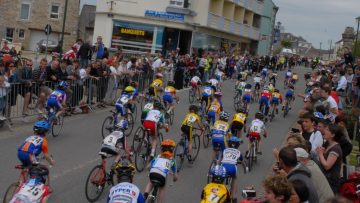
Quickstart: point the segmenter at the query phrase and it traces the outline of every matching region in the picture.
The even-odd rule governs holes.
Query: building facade
[[[264,8],[263,13],[261,17],[260,36],[258,48],[258,55],[269,55],[271,51],[272,46],[274,39],[274,32],[276,17],[277,12],[279,8],[274,4],[272,0],[264,0]]]
[[[78,38],[82,39],[87,42],[88,41],[92,42],[94,29],[95,18],[96,6],[92,5],[84,5],[81,11],[79,19]]]
[[[0,0],[0,39],[5,39],[15,43],[21,43],[22,49],[35,51],[38,46],[37,43],[41,40],[46,38],[45,32],[44,30],[46,25],[49,24],[52,26],[52,32],[49,39],[57,43],[60,39],[60,35],[63,23],[65,0]],[[80,0],[68,0],[68,9],[66,21],[64,40],[64,49],[72,45],[76,41],[78,22],[78,17],[80,4]]]
[[[263,0],[203,0],[199,1],[193,0],[127,0],[125,1],[97,1],[94,35],[93,41],[96,41],[97,36],[102,36],[105,46],[115,49],[121,47],[125,52],[140,53],[150,52],[153,53],[160,51],[165,54],[169,51],[179,48],[181,53],[195,53],[203,51],[232,51],[256,53],[260,34],[261,15],[262,15],[264,8]]]

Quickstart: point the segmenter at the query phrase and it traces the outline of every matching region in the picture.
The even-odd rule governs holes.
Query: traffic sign
[[[52,32],[52,28],[50,24],[48,24],[45,26],[45,30],[44,30],[46,35],[50,35]]]

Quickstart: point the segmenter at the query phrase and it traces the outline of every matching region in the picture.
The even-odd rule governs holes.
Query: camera
[[[242,194],[244,198],[248,199],[255,198],[256,196],[256,191],[253,189],[244,189],[243,191],[242,189]]]

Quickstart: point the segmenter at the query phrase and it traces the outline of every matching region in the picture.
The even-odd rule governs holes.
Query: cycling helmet
[[[171,80],[169,81],[168,81],[167,85],[170,86],[174,86],[175,85],[175,81]]]
[[[279,93],[280,92],[279,89],[274,89],[274,92]]]
[[[159,73],[158,72],[155,76],[157,77],[155,78],[163,78],[163,74]]]
[[[224,179],[225,181],[226,175],[226,169],[221,165],[216,165],[216,166],[211,168],[210,174],[212,175],[212,182],[219,183],[219,184],[223,183]]]
[[[231,136],[228,140],[228,145],[230,148],[234,148],[237,149],[240,145],[241,142],[239,138],[235,136]]]
[[[131,86],[135,88],[137,87],[137,82],[133,81],[131,81],[130,83],[130,87]]]
[[[64,81],[60,81],[58,87],[62,89],[64,89],[68,88],[69,85],[68,82]]]
[[[121,182],[132,182],[133,177],[135,173],[135,168],[131,163],[127,163],[123,162],[125,163],[118,163],[115,167],[115,169],[117,176],[119,184]]]
[[[255,115],[255,118],[258,119],[263,120],[264,118],[264,117],[263,113],[259,112],[258,111]]]
[[[30,179],[34,179],[35,183],[42,182],[40,183],[44,183],[46,182],[46,178],[49,173],[48,169],[44,166],[36,165],[31,167],[30,167],[29,171],[29,175]]]
[[[128,128],[128,121],[123,119],[119,121],[116,125],[116,126],[118,129],[127,130]]]
[[[265,85],[263,89],[265,90],[269,90],[269,86]]]
[[[288,87],[290,89],[294,89],[294,86],[291,84],[289,84]]]
[[[156,108],[157,109],[161,109],[162,108],[162,104],[158,101],[154,101],[153,108],[154,106],[154,110]]]
[[[33,127],[33,130],[35,134],[42,135],[46,135],[46,134],[50,128],[50,125],[45,121],[39,121],[35,123]]]
[[[228,113],[224,111],[222,111],[221,113],[220,111],[219,118],[219,119],[227,122],[228,121],[230,116],[229,113]]]
[[[127,93],[133,93],[135,90],[136,89],[132,86],[128,86],[123,90]]]
[[[176,145],[176,144],[173,140],[169,139],[167,139],[162,142],[161,143],[161,154],[166,157],[170,157],[169,158],[173,157],[173,152]]]
[[[222,93],[218,91],[214,93],[214,96],[217,97],[221,97],[222,95]]]
[[[252,87],[252,85],[250,84],[246,84],[245,87],[245,89],[251,89]]]
[[[198,108],[196,105],[190,105],[189,110],[189,111],[198,112],[199,109]]]

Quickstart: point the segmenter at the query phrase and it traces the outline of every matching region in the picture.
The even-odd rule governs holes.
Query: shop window
[[[53,19],[59,19],[59,15],[60,5],[58,4],[52,4],[50,10],[50,18]]]
[[[170,0],[170,5],[173,6],[184,8],[188,8],[190,3],[189,4],[189,0]]]
[[[6,40],[7,40],[11,42],[13,41],[14,28],[6,28]]]
[[[25,39],[25,30],[23,29],[19,29],[19,38],[21,39]]]
[[[21,2],[20,15],[20,19],[23,20],[29,20],[30,18],[30,3],[24,2],[22,4]]]

